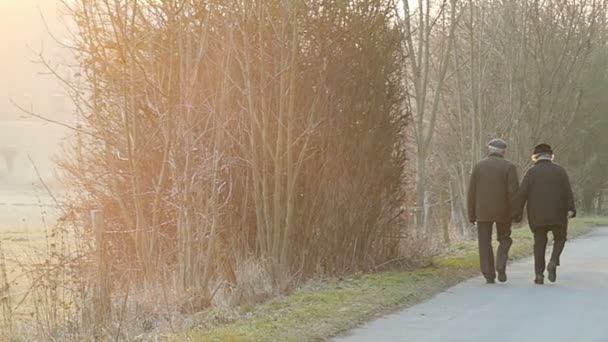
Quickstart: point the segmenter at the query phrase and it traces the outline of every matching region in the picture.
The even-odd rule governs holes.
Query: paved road
[[[504,342],[545,342],[608,342],[608,228],[600,228],[576,240],[568,242],[562,258],[562,266],[558,268],[558,281],[553,284],[547,282],[541,286],[533,284],[533,262],[530,258],[510,265],[508,269],[509,280],[506,284],[485,285],[480,277],[468,281],[454,287],[428,301],[370,323],[351,332],[346,336],[335,339],[335,342],[385,341],[442,342],[475,342],[479,341]]]

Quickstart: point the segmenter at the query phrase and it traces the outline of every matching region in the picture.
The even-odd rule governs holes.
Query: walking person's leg
[[[496,270],[498,274],[498,280],[504,283],[507,279],[506,272],[506,267],[508,259],[508,255],[510,248],[512,244],[511,231],[511,223],[497,223],[497,240],[499,244],[496,255]]]
[[[554,240],[551,257],[549,262],[547,266],[548,275],[548,279],[552,282],[556,282],[556,269],[560,264],[560,257],[565,245],[567,238],[567,227],[554,227],[552,230]]]
[[[486,279],[487,283],[494,283],[496,275],[494,261],[494,255],[491,242],[492,235],[493,223],[491,222],[477,222],[479,254],[481,272]]]
[[[535,277],[535,283],[539,284],[543,284],[545,267],[545,256],[547,241],[547,236],[548,230],[544,228],[537,228],[534,232],[534,239]]]

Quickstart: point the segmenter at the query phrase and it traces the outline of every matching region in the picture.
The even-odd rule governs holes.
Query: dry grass
[[[28,298],[32,285],[30,270],[33,265],[41,264],[44,256],[49,254],[49,244],[52,239],[49,235],[52,228],[57,220],[59,213],[57,209],[51,206],[52,200],[47,196],[39,196],[35,191],[27,190],[21,190],[13,192],[0,194],[0,239],[3,257],[2,263],[6,272],[4,281],[8,284],[9,303],[11,308],[11,319],[17,322],[31,319],[34,313],[34,303]],[[15,323],[15,329],[19,330],[20,326]]]

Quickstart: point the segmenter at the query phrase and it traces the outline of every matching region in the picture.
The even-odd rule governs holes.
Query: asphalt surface
[[[533,260],[530,258],[508,265],[508,283],[487,285],[480,276],[451,288],[428,301],[374,321],[333,340],[337,342],[383,341],[444,342],[468,342],[487,341],[498,342],[525,341],[544,342],[608,342],[608,228],[598,228],[590,233],[567,243],[562,256],[556,283],[550,283],[545,277],[545,285],[533,285]]]

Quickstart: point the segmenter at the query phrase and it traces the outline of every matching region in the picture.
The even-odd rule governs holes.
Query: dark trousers
[[[499,244],[496,255],[496,265],[494,259],[494,255],[492,245],[492,240],[493,222],[477,222],[478,234],[478,240],[480,263],[481,272],[486,279],[495,279],[496,275],[496,271],[505,273],[509,250],[512,244],[511,233],[511,223],[496,223],[497,231],[497,240]]]
[[[548,232],[551,231],[553,235],[554,243],[550,261],[559,266],[560,264],[560,257],[565,245],[567,237],[567,228],[555,226],[556,227],[538,227],[533,230],[534,236],[534,246],[535,268],[535,275],[540,276],[544,274],[546,265],[545,256],[548,239]]]

